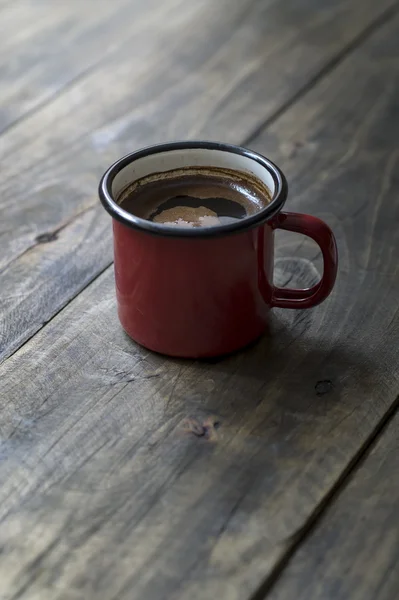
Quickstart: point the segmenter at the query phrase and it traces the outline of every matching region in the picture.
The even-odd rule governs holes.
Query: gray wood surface
[[[397,600],[399,587],[399,528],[397,516],[399,509],[398,447],[399,419],[397,414],[358,470],[352,477],[338,499],[325,513],[319,526],[298,551],[279,582],[268,597],[272,600],[285,600],[292,597],[301,600]]]
[[[144,3],[132,2],[125,16],[125,2],[114,4],[101,1],[94,12],[92,2],[52,3],[46,2],[6,5],[10,12],[3,48],[16,53],[8,68],[18,68],[10,73],[19,89],[28,89],[33,107],[48,92],[35,81],[26,85],[23,56],[35,49],[34,76],[42,75],[50,83],[52,70],[45,61],[54,61],[52,38],[61,40],[59,52],[72,69],[59,68],[66,77],[77,76],[63,92],[52,96],[43,106],[23,118],[0,138],[1,165],[0,210],[5,216],[0,224],[0,267],[3,282],[1,294],[0,359],[9,356],[107,266],[112,260],[109,220],[98,205],[96,190],[99,176],[112,161],[132,149],[166,139],[205,137],[239,143],[250,139],[263,122],[273,120],[280,110],[313,81],[354,49],[374,29],[390,18],[392,1],[383,0],[377,4],[371,0],[338,0],[322,3],[310,0],[280,2],[257,0],[202,0],[195,3],[171,0],[153,9],[154,1]],[[96,64],[92,63],[105,37],[120,44]],[[28,38],[26,44],[14,42],[11,31],[16,29],[21,5],[27,12],[21,24],[22,39]],[[12,93],[18,115],[27,108],[8,85],[6,99]],[[36,12],[48,14],[45,19],[35,18]],[[116,27],[121,20],[130,26]],[[137,19],[131,15],[140,8]]]
[[[144,351],[122,333],[115,312],[112,268],[103,273],[0,368],[0,397],[5,398],[0,424],[2,459],[0,466],[0,544],[0,576],[7,599],[132,599],[179,598],[236,600],[268,592],[268,583],[306,532],[308,524],[368,444],[394,404],[398,389],[398,207],[397,149],[399,17],[373,33],[250,145],[273,156],[285,169],[291,183],[290,209],[313,213],[326,219],[337,233],[341,262],[338,286],[329,300],[310,312],[275,311],[269,336],[252,348],[222,361],[210,363],[172,360]],[[288,234],[279,238],[276,273],[278,281],[295,285],[314,282],[318,274],[318,252],[309,244]]]
[[[100,66],[104,59],[113,55],[124,44],[143,43],[145,39],[158,34],[161,20],[167,18],[177,18],[182,8],[183,0],[169,0],[165,4],[154,0],[146,0],[145,4],[140,0],[119,0],[113,3],[106,0],[70,0],[66,1],[38,0],[16,0],[3,6],[0,2],[0,68],[1,78],[0,133],[8,129],[40,107],[48,104],[68,87],[72,86]],[[157,19],[151,17],[155,10]]]

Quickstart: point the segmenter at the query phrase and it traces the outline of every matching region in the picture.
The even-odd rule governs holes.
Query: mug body
[[[210,357],[232,352],[248,344],[262,334],[266,326],[273,290],[273,218],[280,210],[286,198],[287,188],[285,178],[276,166],[266,159],[248,150],[229,145],[206,142],[177,142],[151,147],[131,154],[117,162],[105,174],[100,185],[100,197],[105,207],[113,217],[115,271],[118,311],[122,327],[135,341],[152,350],[169,355],[183,357]],[[266,207],[257,213],[232,224],[201,228],[183,228],[171,227],[141,219],[123,210],[118,203],[118,196],[130,185],[142,177],[185,167],[212,167],[232,169],[256,178],[268,187],[272,200]]]
[[[116,286],[119,318],[124,329],[133,339],[150,349],[169,355],[185,357],[208,357],[228,353],[248,344],[265,330],[272,293],[273,247],[273,229],[267,224],[240,233],[208,238],[178,238],[153,235],[132,229],[116,220],[113,224]]]

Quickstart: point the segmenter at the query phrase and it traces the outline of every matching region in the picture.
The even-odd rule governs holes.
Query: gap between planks
[[[280,578],[300,547],[319,525],[330,509],[332,505],[338,498],[342,492],[349,484],[360,468],[366,460],[388,427],[391,421],[399,411],[399,394],[392,404],[354,456],[335,483],[317,506],[303,526],[292,538],[289,543],[288,547],[281,558],[276,564],[270,574],[248,600],[266,600],[269,593]]]
[[[399,3],[395,3],[389,7],[362,31],[350,42],[345,46],[320,69],[308,82],[257,127],[242,141],[242,145],[248,145],[281,116],[309,92],[325,77],[355,51],[372,35],[396,16],[399,11]]]

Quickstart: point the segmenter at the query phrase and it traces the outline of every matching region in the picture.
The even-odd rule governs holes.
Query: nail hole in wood
[[[332,392],[334,388],[334,386],[331,380],[319,380],[315,385],[316,396],[321,396],[326,394]]]

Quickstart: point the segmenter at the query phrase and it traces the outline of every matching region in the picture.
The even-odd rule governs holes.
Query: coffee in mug
[[[231,223],[256,213],[265,208],[271,201],[271,194],[267,186],[249,175],[229,169],[223,169],[199,167],[172,170],[165,173],[154,174],[141,178],[124,190],[118,199],[118,203],[125,211],[144,219],[169,226],[182,227],[209,227]]]

